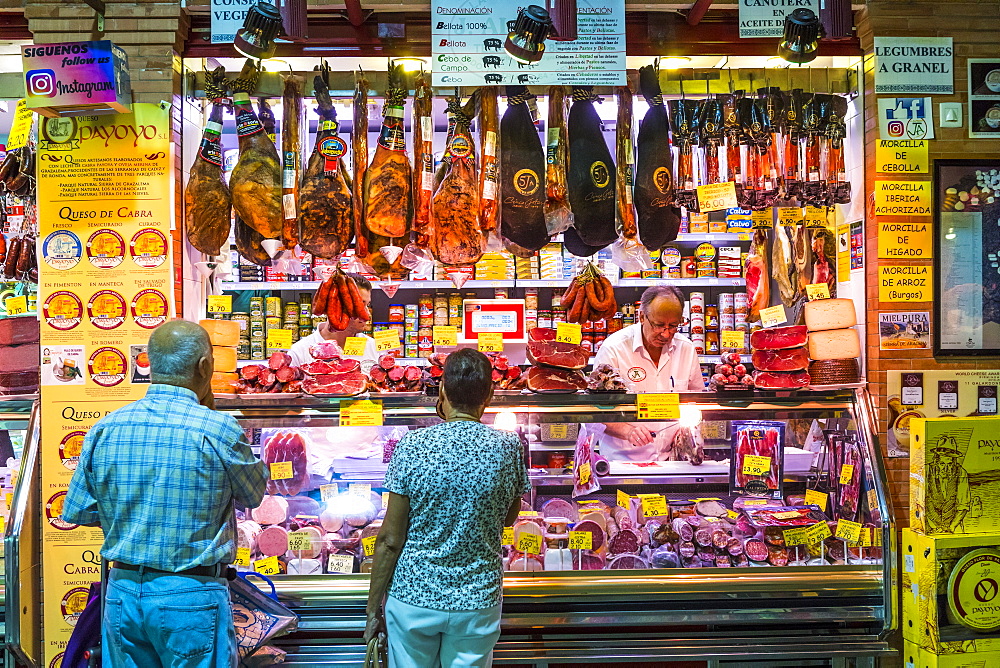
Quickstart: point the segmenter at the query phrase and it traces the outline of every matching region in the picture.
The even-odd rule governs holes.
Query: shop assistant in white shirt
[[[675,333],[670,343],[662,348],[658,361],[654,362],[643,342],[641,323],[636,323],[614,333],[605,340],[599,349],[595,359],[595,366],[604,363],[609,364],[617,370],[632,393],[653,393],[699,391],[704,390],[704,382],[695,346],[687,337]]]
[[[375,340],[362,334],[367,322],[351,317],[347,328],[343,330],[333,330],[327,322],[322,322],[311,335],[300,340],[291,346],[289,352],[293,364],[299,366],[313,361],[314,359],[309,350],[313,345],[323,342],[334,342],[342,350],[348,337],[358,336],[367,339],[364,355],[358,356],[346,356],[360,361],[363,373],[368,373],[377,360],[377,350]],[[359,274],[349,274],[357,284],[364,303],[371,313],[371,291],[372,287],[369,281]]]

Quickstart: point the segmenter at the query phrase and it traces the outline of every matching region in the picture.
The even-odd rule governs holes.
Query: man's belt
[[[139,566],[117,561],[113,562],[113,568],[130,571],[182,576],[198,576],[220,578],[226,577],[227,566],[224,564],[218,564],[210,566],[198,566],[179,571],[167,571],[145,566]]]

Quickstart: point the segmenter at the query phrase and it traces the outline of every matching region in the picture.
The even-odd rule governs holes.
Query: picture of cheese
[[[237,355],[236,348],[228,346],[213,346],[214,371],[219,372],[237,372]]]
[[[211,342],[213,346],[237,346],[239,342],[240,330],[239,323],[231,320],[225,320],[205,319],[199,321],[199,324],[207,330],[209,334]]]
[[[841,329],[855,326],[857,322],[855,306],[851,299],[823,299],[807,302],[804,307],[805,323],[809,332]]]
[[[860,340],[856,329],[837,329],[808,333],[808,345],[809,357],[813,360],[825,360],[858,358],[861,353]]]
[[[213,393],[232,394],[236,391],[232,385],[238,381],[238,374],[234,373],[220,372],[214,372],[212,377],[211,384]]]

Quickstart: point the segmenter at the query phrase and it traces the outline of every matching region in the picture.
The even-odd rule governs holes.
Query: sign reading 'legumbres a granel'
[[[130,109],[131,89],[127,53],[108,40],[97,41],[47,44],[30,44],[22,47],[22,63],[25,81],[27,107],[46,117],[73,116],[87,114],[129,113]]]

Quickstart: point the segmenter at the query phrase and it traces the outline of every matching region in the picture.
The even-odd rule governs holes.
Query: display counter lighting
[[[518,427],[517,415],[512,410],[502,410],[497,413],[494,420],[493,427],[496,429],[508,431],[516,431]]]
[[[413,73],[424,71],[430,71],[426,60],[421,58],[404,57],[393,60],[394,64],[401,66],[404,72]]]
[[[819,40],[824,34],[823,28],[818,17],[812,10],[805,8],[799,8],[786,15],[784,25],[784,33],[778,47],[777,56],[791,63],[808,63],[815,59],[818,53]]]
[[[691,66],[691,57],[668,57],[660,61],[660,67],[667,70],[686,68]]]
[[[679,422],[681,426],[688,428],[692,428],[701,424],[702,420],[702,412],[698,407],[690,405],[681,405],[679,411]]]

